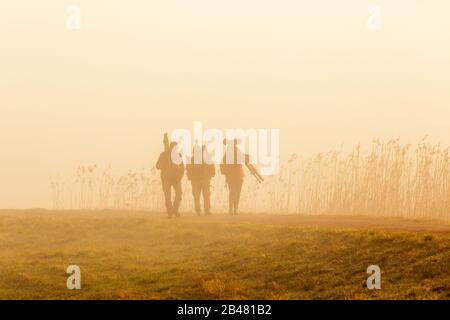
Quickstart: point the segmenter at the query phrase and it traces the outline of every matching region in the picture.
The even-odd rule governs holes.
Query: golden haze
[[[444,0],[428,2],[417,0],[379,1],[383,14],[383,28],[377,33],[366,29],[367,7],[372,1],[345,0],[341,1],[236,1],[134,1],[132,5],[121,1],[77,1],[82,10],[81,31],[71,32],[65,28],[65,2],[50,0],[35,2],[17,0],[4,3],[0,16],[0,150],[0,208],[52,207],[49,175],[70,175],[79,164],[112,165],[119,175],[131,168],[138,170],[152,167],[161,149],[162,131],[192,126],[192,120],[201,119],[207,127],[281,128],[281,155],[285,160],[293,152],[306,155],[341,147],[352,148],[358,141],[368,148],[373,137],[392,138],[400,137],[404,143],[415,143],[428,133],[430,141],[449,146],[450,90],[450,22],[448,18],[450,3]]]

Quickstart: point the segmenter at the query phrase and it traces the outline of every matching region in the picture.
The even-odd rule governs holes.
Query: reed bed
[[[428,142],[424,139],[414,146],[402,144],[398,139],[386,141],[374,139],[370,149],[364,151],[359,144],[350,152],[332,151],[306,158],[293,154],[282,165],[278,175],[267,177],[263,184],[259,184],[248,174],[242,192],[240,210],[246,212],[360,215],[450,219],[450,160],[449,149]],[[55,209],[92,210],[131,210],[164,211],[164,204],[159,175],[156,169],[144,169],[139,172],[131,171],[121,176],[112,175],[110,167],[101,170],[95,165],[79,167],[73,179],[65,179],[61,177],[51,178],[53,205]],[[217,173],[212,182],[212,202],[214,212],[226,212],[228,198],[224,177]],[[184,177],[182,211],[193,211],[193,201],[189,182]]]

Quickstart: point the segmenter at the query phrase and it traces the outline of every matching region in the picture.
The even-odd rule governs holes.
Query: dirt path
[[[207,217],[198,217],[191,214],[182,214],[182,219],[205,221],[205,219],[219,223],[241,223],[302,226],[365,230],[405,231],[408,232],[426,232],[450,234],[450,221],[418,219],[392,218],[385,218],[364,216],[310,215],[282,214],[243,214],[236,216],[230,216],[226,214],[217,214]],[[64,211],[42,210],[0,210],[0,217],[22,217],[31,216],[40,217],[44,216],[58,219],[62,217],[78,217],[102,219],[108,216],[116,218],[136,218],[140,219],[148,217],[159,217],[166,220],[165,214],[144,212],[106,211]]]
[[[323,227],[349,229],[354,229],[396,231],[419,232],[446,233],[450,233],[450,223],[438,220],[411,219],[397,218],[381,218],[362,216],[343,216],[321,215],[244,215],[239,218],[241,222],[272,224],[281,224],[298,225],[316,227]]]

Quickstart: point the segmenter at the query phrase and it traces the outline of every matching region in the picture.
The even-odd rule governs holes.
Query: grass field
[[[222,215],[206,217],[186,216],[176,220],[168,220],[163,214],[122,212],[59,212],[38,210],[20,211],[0,211],[0,299],[322,299],[450,299],[450,225],[446,222],[335,216],[266,215],[245,215],[233,217]],[[367,267],[372,264],[379,265],[382,271],[382,290],[368,290],[365,285]],[[82,290],[67,290],[65,269],[72,263],[81,267]]]

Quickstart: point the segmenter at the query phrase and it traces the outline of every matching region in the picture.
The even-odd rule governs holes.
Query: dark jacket
[[[242,154],[238,148],[228,146],[226,151],[227,151],[222,160],[220,167],[221,174],[225,176],[227,182],[242,181],[244,178],[243,161],[245,164],[246,155]],[[227,163],[227,153],[234,152],[233,163]]]
[[[191,164],[187,164],[186,167],[187,176],[189,180],[208,180],[215,176],[215,168],[214,164],[200,163],[202,164],[195,164],[191,158]]]

